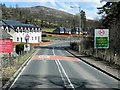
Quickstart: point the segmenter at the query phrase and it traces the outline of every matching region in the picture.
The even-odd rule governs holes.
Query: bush
[[[76,49],[77,45],[77,43],[76,42],[72,42],[71,44],[70,42],[70,48],[72,49]]]
[[[24,50],[24,44],[22,42],[21,44],[17,44],[16,47],[16,53],[20,55]]]
[[[89,37],[86,37],[86,39],[85,37],[83,41],[84,49],[88,49],[87,50],[91,48],[94,48],[94,42],[93,38]]]
[[[45,34],[43,34],[42,37],[47,37],[47,35]]]

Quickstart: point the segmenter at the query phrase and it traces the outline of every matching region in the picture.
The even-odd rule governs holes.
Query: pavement
[[[92,66],[103,72],[116,79],[120,81],[120,72],[119,74],[120,70],[118,70],[107,65],[99,60],[95,60],[95,57],[94,59],[90,57],[84,56],[77,52],[69,48],[65,49],[70,53],[77,57],[78,58],[79,58],[83,61]]]

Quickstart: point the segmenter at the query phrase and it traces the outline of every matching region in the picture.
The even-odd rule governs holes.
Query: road
[[[63,48],[69,45],[66,43],[61,41],[57,41],[53,44],[48,46],[39,47],[38,50],[38,52],[34,55],[28,63],[15,80],[10,87],[9,90],[41,90],[45,88],[47,88],[44,90],[51,90],[55,89],[59,90],[68,90],[66,89],[75,90],[83,90],[87,89],[88,90],[92,88],[92,89],[103,88],[107,88],[111,90],[115,90],[112,88],[118,88],[118,81],[107,75],[89,65],[88,65],[79,59],[75,57],[69,53]]]

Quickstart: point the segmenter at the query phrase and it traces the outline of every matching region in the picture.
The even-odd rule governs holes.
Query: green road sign
[[[109,48],[109,29],[95,29],[94,43],[94,48]]]

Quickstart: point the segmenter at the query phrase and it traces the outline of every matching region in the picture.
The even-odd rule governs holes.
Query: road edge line
[[[67,51],[71,54],[75,56],[77,58],[81,60],[87,64],[91,66],[104,73],[117,80],[120,81],[120,78],[117,77],[106,71],[92,64],[81,58],[77,56],[71,52],[67,49],[64,49]]]

